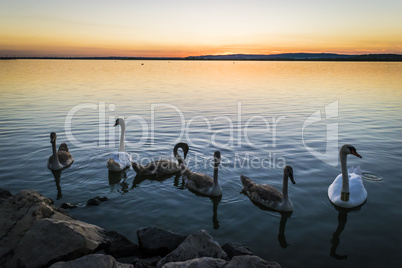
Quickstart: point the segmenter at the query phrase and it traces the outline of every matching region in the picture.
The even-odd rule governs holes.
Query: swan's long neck
[[[288,176],[285,171],[283,174],[283,186],[282,188],[283,200],[288,200]]]
[[[347,155],[341,152],[340,153],[340,157],[342,176],[342,181],[341,200],[344,201],[349,201],[349,178],[347,168]]]
[[[121,129],[121,135],[120,139],[119,152],[126,152],[124,142],[125,129],[125,125],[124,123],[120,123]]]
[[[62,166],[59,160],[58,156],[58,152],[56,148],[56,141],[55,141],[53,142],[52,143],[53,159],[52,167],[55,169],[58,169],[62,167]]]
[[[178,148],[176,145],[173,150],[174,157],[179,161],[177,162],[181,165],[184,161],[183,160],[178,153]]]
[[[214,188],[219,186],[218,181],[218,167],[214,167],[213,182],[213,186]]]

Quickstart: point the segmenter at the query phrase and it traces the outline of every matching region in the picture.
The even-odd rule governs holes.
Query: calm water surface
[[[183,234],[189,234],[204,227],[221,244],[230,242],[248,245],[255,254],[280,263],[285,267],[376,267],[380,266],[396,267],[400,265],[402,185],[400,167],[402,152],[402,63],[271,62],[107,61],[12,60],[0,62],[0,187],[10,190],[14,194],[23,189],[34,189],[53,199],[57,205],[66,202],[80,204],[79,208],[69,211],[74,217],[122,233],[136,243],[136,231],[139,227],[155,225]],[[197,196],[183,187],[182,179],[173,177],[159,180],[136,178],[132,168],[120,174],[109,174],[106,165],[108,155],[118,149],[119,129],[112,126],[117,117],[122,117],[127,121],[126,148],[136,162],[145,163],[159,157],[169,158],[174,144],[182,140],[191,146],[187,161],[191,169],[212,175],[211,159],[214,151],[220,150],[223,158],[219,173],[223,195],[220,200]],[[338,212],[327,199],[327,188],[340,172],[337,148],[346,143],[353,144],[364,158],[348,157],[348,165],[360,165],[363,171],[382,177],[381,181],[363,180],[369,196],[366,204],[355,212]],[[241,191],[240,174],[245,174],[259,183],[268,183],[281,189],[282,168],[285,164],[293,166],[296,185],[290,185],[289,193],[294,205],[294,213],[287,215],[264,210],[253,205]],[[75,159],[72,166],[55,175],[45,166],[52,150],[49,135],[53,130],[58,134],[58,144],[66,141]],[[86,200],[97,195],[111,198],[97,207],[85,207]]]

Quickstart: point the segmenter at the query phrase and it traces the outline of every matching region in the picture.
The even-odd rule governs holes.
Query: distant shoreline
[[[327,61],[344,62],[348,61],[357,62],[366,61],[375,62],[402,62],[402,55],[398,54],[376,54],[354,55],[335,54],[327,53],[284,53],[286,54],[264,55],[250,55],[246,54],[226,55],[210,55],[200,56],[178,57],[116,57],[112,56],[108,57],[16,57],[0,57],[0,60],[34,59],[57,60],[136,60],[147,61],[151,60],[174,61]]]

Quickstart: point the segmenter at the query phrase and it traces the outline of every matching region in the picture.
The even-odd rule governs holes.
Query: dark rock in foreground
[[[11,195],[12,194],[8,191],[0,188],[0,204],[6,199],[10,197]]]
[[[140,256],[139,246],[133,243],[125,237],[122,235],[114,231],[110,231],[109,233],[108,231],[108,236],[111,242],[109,247],[105,248],[105,252],[110,255],[111,255],[115,258],[118,258],[134,256]]]
[[[135,244],[119,233],[112,231],[108,231],[100,227],[73,219],[63,210],[53,205],[53,201],[32,190],[22,191],[14,196],[7,191],[0,189],[0,267],[9,268],[25,267],[30,268],[49,267],[56,268],[95,267],[99,268],[162,267],[281,267],[276,262],[268,262],[254,255],[245,247],[229,244],[224,245],[225,252],[216,241],[203,229],[188,236],[179,235],[156,227],[141,228],[137,230],[139,245]]]
[[[54,264],[49,267],[52,268],[84,268],[82,267],[89,268],[132,268],[135,266],[128,264],[124,264],[116,262],[116,260],[112,257],[107,255],[97,254],[92,254],[67,262],[59,262]]]
[[[101,197],[97,196],[88,200],[86,205],[89,206],[99,206],[102,202],[110,200],[106,197]]]
[[[197,258],[206,257],[218,258],[220,259],[227,260],[227,255],[222,249],[216,241],[204,230],[200,230],[186,238],[177,248],[158,262],[157,267],[162,267],[165,263],[181,261],[185,261]]]
[[[227,243],[223,245],[222,248],[226,253],[228,255],[229,259],[231,259],[235,256],[246,255],[253,255],[249,248],[243,246],[230,243]]]
[[[78,205],[71,204],[69,203],[62,203],[60,207],[64,209],[73,209],[78,207]]]
[[[138,242],[140,247],[143,254],[149,256],[159,256],[163,257],[178,247],[186,238],[186,236],[176,234],[170,231],[164,230],[158,227],[154,227],[140,228],[137,231]]]

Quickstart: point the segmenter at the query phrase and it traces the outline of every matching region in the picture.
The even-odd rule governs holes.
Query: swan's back
[[[353,173],[349,173],[349,201],[346,202],[341,200],[342,182],[342,174],[339,174],[333,182],[328,189],[328,196],[330,200],[334,205],[345,208],[351,208],[359,206],[363,204],[367,199],[367,192],[363,184],[360,168],[358,166],[355,170],[353,167],[349,171],[353,171]]]
[[[252,194],[255,195],[262,200],[266,201],[264,202],[277,203],[281,203],[282,201],[282,193],[281,193],[275,188],[269,185],[265,184],[261,185],[255,185],[255,189],[248,190],[254,193]]]
[[[188,170],[187,171],[183,173],[183,178],[186,184],[187,188],[188,188],[195,191],[204,191],[213,187],[213,179],[207,175],[205,174],[199,173],[195,173]]]
[[[218,179],[218,168],[220,163],[221,155],[220,151],[215,151],[214,156],[214,178],[202,173],[198,173],[192,172],[186,168],[184,164],[181,164],[182,172],[182,176],[186,186],[188,189],[199,193],[204,195],[211,196],[222,196],[222,190],[219,184]]]
[[[60,144],[57,154],[57,156],[61,165],[62,165],[62,168],[64,168],[70,165],[74,162],[74,158],[72,156],[69,151],[66,143],[61,143],[63,144]],[[51,169],[52,169],[54,159],[53,155],[51,155],[48,160],[48,168]]]
[[[69,152],[69,151],[68,147],[66,143],[61,143],[58,150],[59,152],[62,151]]]
[[[251,200],[257,203],[272,209],[277,209],[282,204],[283,200],[282,194],[275,188],[270,185],[265,184],[261,185],[262,184],[257,184],[247,177],[242,175],[241,178],[244,190],[245,190]]]
[[[64,166],[67,166],[71,164],[74,160],[71,154],[70,153],[66,143],[61,143],[58,150],[58,155],[60,163]]]

